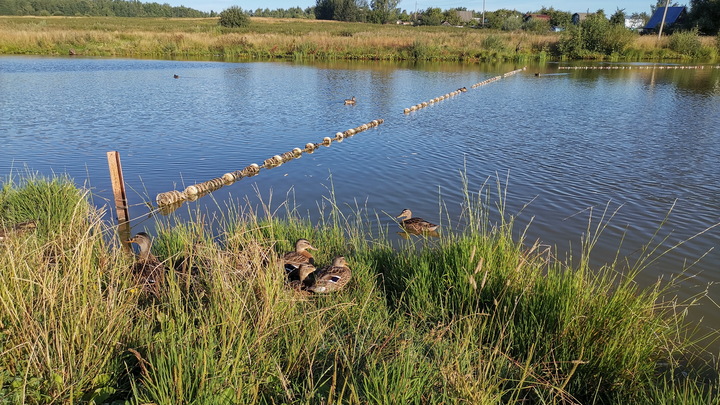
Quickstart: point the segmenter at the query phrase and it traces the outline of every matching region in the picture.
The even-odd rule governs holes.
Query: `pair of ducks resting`
[[[351,271],[348,267],[344,256],[338,256],[334,258],[332,264],[318,269],[315,266],[315,262],[312,254],[307,250],[317,250],[317,248],[313,247],[307,239],[298,239],[295,245],[295,250],[284,254],[283,257],[284,267],[287,273],[288,281],[288,286],[295,291],[319,293],[328,293],[341,290],[351,279]]]
[[[283,258],[288,280],[289,287],[297,291],[307,291],[317,293],[327,293],[340,290],[347,284],[351,277],[351,272],[343,256],[336,257],[331,265],[316,270],[314,264],[314,259],[308,250],[317,250],[305,238],[297,241],[295,251],[286,253]],[[136,260],[131,269],[136,281],[144,295],[156,298],[160,296],[165,283],[165,265],[155,256],[151,253],[152,239],[146,232],[140,232],[127,242],[139,245],[139,252]]]

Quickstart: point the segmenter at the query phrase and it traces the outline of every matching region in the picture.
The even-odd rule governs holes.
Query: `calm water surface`
[[[670,210],[669,219],[654,240],[667,238],[660,250],[693,238],[658,260],[638,278],[645,284],[677,275],[688,265],[687,277],[673,293],[684,299],[708,291],[709,298],[691,316],[707,328],[719,329],[720,275],[719,226],[693,237],[720,221],[720,69],[686,70],[557,70],[557,65],[530,66],[528,70],[405,116],[402,109],[520,67],[510,64],[491,65],[339,63],[313,65],[275,62],[235,63],[65,58],[0,57],[0,176],[15,172],[67,173],[92,187],[99,206],[111,198],[106,151],[120,151],[134,218],[148,214],[142,203],[157,194],[213,178],[378,118],[386,123],[352,138],[220,190],[197,203],[210,210],[238,200],[273,194],[275,206],[289,193],[300,211],[316,215],[331,187],[340,206],[361,204],[388,226],[403,207],[436,222],[457,221],[463,200],[460,172],[466,169],[471,191],[500,179],[507,191],[507,213],[517,215],[520,229],[530,223],[527,238],[559,247],[562,253],[579,244],[592,213],[594,227],[605,209],[615,213],[594,251],[596,265],[612,260],[618,250],[632,259],[639,248],[648,242]],[[343,100],[354,95],[359,100],[356,106],[344,106]],[[135,231],[152,226],[151,221],[136,221]]]

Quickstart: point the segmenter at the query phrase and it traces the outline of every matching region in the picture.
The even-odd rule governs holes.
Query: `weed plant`
[[[114,229],[88,201],[87,194],[66,178],[7,180],[0,194],[2,223],[25,219],[24,207],[40,195],[54,197],[33,217],[52,225],[10,237],[0,245],[0,403],[83,403],[230,404],[249,403],[508,404],[713,403],[716,384],[698,377],[699,368],[680,368],[677,360],[694,353],[682,315],[683,303],[663,300],[666,288],[659,284],[642,290],[633,280],[647,260],[623,270],[619,263],[591,270],[587,258],[605,221],[587,229],[582,257],[573,264],[558,261],[552,249],[514,236],[514,220],[503,208],[504,191],[467,193],[461,232],[441,231],[439,238],[413,235],[396,246],[389,241],[387,228],[371,231],[374,218],[363,206],[337,207],[332,190],[319,206],[321,218],[313,222],[301,217],[287,201],[273,207],[272,200],[228,210],[213,219],[197,212],[189,222],[176,222],[171,218],[157,223],[153,251],[168,267],[168,287],[156,302],[141,302],[128,270],[133,259],[116,238]],[[319,248],[315,258],[321,266],[337,255],[346,255],[354,274],[349,286],[336,294],[305,296],[287,290],[279,258],[301,236]]]

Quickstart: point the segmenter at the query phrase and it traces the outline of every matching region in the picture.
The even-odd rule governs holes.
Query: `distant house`
[[[571,20],[574,25],[578,25],[583,21],[590,15],[594,13],[574,13],[571,18]]]
[[[628,29],[633,30],[637,30],[643,27],[645,21],[641,18],[625,18],[625,27]]]
[[[531,20],[541,20],[549,22],[551,18],[550,17],[549,15],[543,14],[528,14],[530,13],[523,15],[523,22],[527,22]]]
[[[686,7],[683,6],[679,7],[667,7],[667,12],[665,15],[665,7],[658,7],[653,14],[648,22],[643,29],[646,31],[659,31],[664,14],[665,17],[664,29],[668,29],[670,30],[675,26],[682,23],[686,17],[687,13]]]
[[[469,11],[460,10],[456,11],[458,18],[459,16],[460,21],[465,23],[469,22],[473,20],[473,11]]]

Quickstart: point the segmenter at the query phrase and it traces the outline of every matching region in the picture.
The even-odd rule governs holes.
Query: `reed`
[[[209,59],[268,58],[333,60],[337,59],[380,60],[424,60],[473,62],[494,60],[525,61],[561,58],[558,49],[559,33],[547,33],[507,32],[469,28],[383,25],[297,19],[278,19],[253,17],[248,28],[224,28],[219,26],[216,18],[174,19],[166,18],[66,17],[0,17],[0,54],[27,54],[144,57],[176,57]],[[629,48],[614,58],[641,59],[680,59],[681,55],[669,49],[667,40],[655,41],[649,36],[636,36]],[[700,38],[704,49],[716,50],[711,38]],[[717,52],[703,51],[700,55],[705,59],[717,56]]]
[[[252,205],[233,204],[223,214],[210,218],[197,211],[190,222],[163,221],[157,224],[154,252],[169,264],[168,287],[157,303],[140,302],[128,272],[131,259],[86,196],[66,178],[7,181],[2,188],[0,218],[5,223],[36,195],[56,196],[57,201],[47,202],[56,225],[13,236],[0,245],[0,306],[0,399],[15,403],[130,401],[134,403],[469,403],[488,404],[518,402],[559,404],[668,403],[684,397],[690,403],[709,403],[717,384],[700,379],[697,368],[683,368],[675,361],[693,351],[680,309],[687,304],[665,299],[665,286],[638,289],[633,279],[649,261],[624,270],[619,264],[592,270],[583,258],[574,264],[558,261],[550,248],[513,238],[515,224],[503,209],[504,190],[466,192],[465,231],[443,231],[439,238],[413,237],[393,247],[386,235],[395,229],[371,227],[378,218],[362,205],[338,207],[333,190],[319,204],[320,218],[313,223],[299,215],[289,199],[276,203],[269,196]],[[301,236],[320,248],[315,257],[321,265],[340,253],[347,257],[354,274],[350,286],[332,296],[297,296],[286,288],[278,257]],[[587,229],[583,255],[589,255],[606,219]],[[75,215],[56,214],[57,207],[71,207]],[[76,193],[46,193],[59,187]]]

